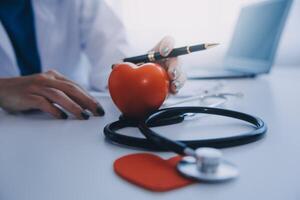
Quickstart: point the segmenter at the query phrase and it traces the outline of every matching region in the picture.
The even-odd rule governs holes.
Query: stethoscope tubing
[[[196,113],[209,114],[229,117],[245,121],[257,127],[255,130],[247,133],[236,136],[225,137],[216,139],[205,139],[194,143],[199,147],[199,145],[209,147],[225,147],[224,144],[228,144],[230,146],[240,145],[246,143],[252,142],[260,139],[267,130],[267,126],[265,124],[261,119],[245,113],[229,110],[219,108],[203,107],[177,107],[173,108],[169,108],[163,109],[147,117],[144,121],[139,124],[139,128],[145,137],[151,141],[155,144],[163,147],[176,153],[184,155],[187,148],[189,147],[193,147],[195,146],[190,144],[194,141],[184,142],[171,140],[155,132],[150,128],[149,124],[154,123],[152,122],[161,118],[167,118],[171,116],[181,115],[188,113]]]
[[[124,119],[121,119],[115,122],[108,124],[104,129],[104,133],[107,139],[113,143],[150,150],[159,151],[174,151],[180,154],[184,154],[183,150],[187,147],[193,148],[206,147],[223,148],[241,145],[256,141],[262,138],[265,134],[267,130],[267,126],[261,119],[248,114],[235,111],[218,108],[202,107],[193,106],[191,107],[174,107],[161,109],[151,114],[145,119],[138,122]],[[245,121],[255,126],[255,130],[234,136],[225,137],[208,139],[177,141],[170,140],[153,131],[150,127],[154,127],[179,123],[183,121],[185,113],[199,113],[216,115],[225,116]],[[138,127],[145,136],[147,138],[140,138],[121,134],[116,131],[126,127]]]

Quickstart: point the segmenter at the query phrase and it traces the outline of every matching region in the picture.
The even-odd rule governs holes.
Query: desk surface
[[[227,103],[226,107],[260,116],[267,122],[269,130],[266,138],[256,143],[222,150],[226,157],[237,164],[241,172],[241,176],[235,181],[223,184],[196,184],[174,191],[162,193],[149,192],[126,182],[114,174],[112,166],[114,160],[126,154],[140,152],[136,150],[115,146],[105,141],[102,132],[104,125],[116,119],[119,114],[108,97],[101,97],[100,100],[105,107],[106,113],[105,117],[93,117],[87,121],[71,120],[56,120],[44,114],[16,115],[9,115],[0,110],[0,200],[69,200],[130,199],[212,199],[273,199],[300,199],[300,186],[299,182],[300,174],[300,147],[299,118],[300,110],[299,106],[300,98],[299,90],[300,74],[300,68],[279,67],[274,69],[271,75],[259,77],[255,79],[231,80],[225,82],[226,87],[234,91],[244,91],[245,97],[241,100],[234,100]],[[205,82],[194,81],[187,84],[205,85]],[[171,157],[173,153],[157,153],[164,157]],[[183,136],[179,132],[178,137]]]

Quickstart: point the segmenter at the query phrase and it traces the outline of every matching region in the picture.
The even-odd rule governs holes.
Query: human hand
[[[171,83],[170,86],[170,92],[174,94],[178,92],[180,88],[182,88],[186,80],[186,76],[179,64],[178,57],[173,57],[175,58],[167,58],[156,62],[159,64],[167,71]],[[163,56],[167,56],[173,50],[175,42],[173,38],[169,36],[165,36],[151,51],[158,51]]]
[[[59,73],[53,70],[47,71],[49,72],[34,75],[21,77],[0,79],[0,107],[7,111],[11,112],[28,111],[37,109],[50,114],[56,118],[63,119],[68,118],[68,115],[59,108],[56,104],[71,113],[79,119],[89,119],[89,114],[84,110],[86,109],[90,111],[95,115],[100,116],[104,116],[104,110],[98,102],[85,91],[76,84],[69,80]]]

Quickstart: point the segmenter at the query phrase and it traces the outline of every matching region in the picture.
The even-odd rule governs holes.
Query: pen
[[[196,45],[182,47],[176,48],[173,49],[168,56],[163,56],[158,52],[153,52],[155,51],[150,52],[147,54],[131,57],[123,59],[124,62],[129,62],[137,64],[140,63],[152,62],[163,59],[168,58],[175,57],[187,54],[198,51],[205,50],[207,49],[218,45],[218,43],[206,43],[202,44]]]

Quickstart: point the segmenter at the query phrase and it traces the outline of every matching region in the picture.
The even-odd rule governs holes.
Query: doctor
[[[88,119],[89,115],[86,109],[96,116],[104,116],[104,110],[98,102],[83,89],[105,90],[112,63],[116,63],[125,57],[126,41],[123,25],[108,5],[102,0],[0,0],[0,107],[9,112],[18,112],[38,109],[60,119],[65,119],[69,116],[54,104],[56,104],[80,119]],[[160,63],[168,72],[171,83],[170,91],[175,94],[185,81],[185,77],[178,65],[176,57]],[[174,41],[171,37],[165,37],[153,48],[165,56],[173,49]],[[84,57],[88,59],[91,67],[82,64]]]

